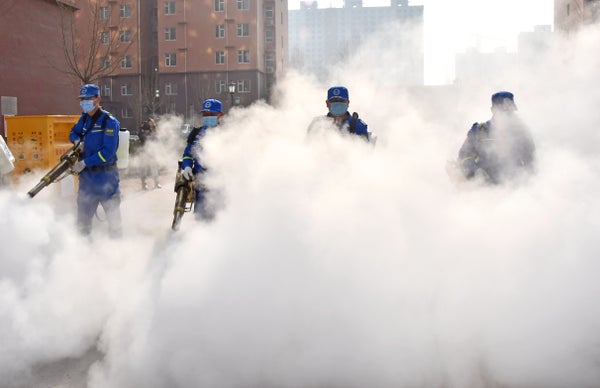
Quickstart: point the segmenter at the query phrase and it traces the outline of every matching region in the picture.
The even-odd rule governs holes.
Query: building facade
[[[518,57],[519,67],[533,69],[540,66],[543,66],[546,61],[549,54],[554,35],[552,31],[552,25],[539,25],[534,27],[533,31],[527,32],[521,32],[518,37]]]
[[[104,12],[116,21],[108,32],[129,39],[126,49],[113,53],[113,60],[118,60],[120,64],[109,76],[100,78],[98,82],[101,88],[104,107],[117,115],[124,126],[136,131],[141,121],[151,115],[164,114],[184,115],[187,121],[199,113],[203,99],[218,98],[223,102],[225,110],[236,104],[247,105],[257,100],[269,100],[271,89],[278,75],[284,71],[287,65],[287,2],[282,0],[142,0],[132,1],[99,0],[109,9]]]
[[[501,85],[510,85],[511,81],[518,70],[518,57],[516,53],[510,53],[504,48],[497,49],[493,52],[481,52],[473,48],[455,55],[455,79],[454,84],[469,87],[480,87],[487,84],[493,88],[501,87]]]
[[[582,26],[597,23],[600,21],[600,0],[554,0],[554,20],[555,30],[559,32],[568,33],[576,31]]]
[[[547,62],[553,38],[552,26],[547,25],[534,26],[533,31],[519,33],[517,52],[508,52],[506,48],[499,48],[492,52],[481,52],[474,48],[468,49],[464,53],[455,54],[455,79],[454,84],[462,87],[498,89],[509,88],[535,69],[542,67]]]
[[[40,0],[1,0],[0,5],[0,51],[3,55],[0,59],[0,115],[37,115],[76,114],[80,112],[79,106],[74,98],[77,94],[79,85],[77,80],[64,73],[65,64],[60,27],[56,21],[60,19],[61,5],[69,12],[75,12],[74,1]],[[4,120],[0,118],[0,134],[4,135]]]
[[[80,64],[80,68],[93,67],[92,71],[81,78],[81,83],[91,82],[99,84],[102,99],[101,106],[116,116],[121,123],[121,127],[135,131],[148,108],[145,88],[146,75],[150,73],[152,59],[156,57],[156,49],[152,47],[152,23],[156,0],[143,1],[87,0],[82,2],[76,16],[79,34],[83,37],[81,47],[82,54],[80,58],[87,60],[88,56],[93,56],[93,62]]]
[[[399,64],[407,70],[403,72],[404,80],[396,80],[403,85],[422,85],[424,81],[423,18],[424,6],[409,6],[407,1],[392,0],[390,6],[378,7],[363,7],[361,0],[347,0],[342,8],[319,8],[317,1],[302,1],[299,10],[289,10],[290,67],[314,74],[321,79],[328,77],[328,70],[349,57],[355,49],[372,34],[392,23],[397,23],[404,27],[396,45],[390,45],[388,50],[398,50],[402,52],[403,63]]]

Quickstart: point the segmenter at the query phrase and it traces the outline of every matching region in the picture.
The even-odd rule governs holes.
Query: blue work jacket
[[[472,178],[480,169],[488,181],[492,183],[498,183],[521,172],[528,171],[533,171],[535,158],[535,146],[529,130],[516,116],[507,115],[491,119],[484,123],[474,123],[468,132],[467,137],[459,151],[458,159],[461,170],[466,178]]]
[[[87,168],[102,166],[111,166],[115,164],[117,160],[117,150],[119,143],[119,133],[120,125],[119,121],[108,112],[98,109],[92,117],[87,114],[83,114],[75,125],[72,127],[69,138],[72,144],[80,140],[84,142],[84,150],[81,158],[85,163]]]

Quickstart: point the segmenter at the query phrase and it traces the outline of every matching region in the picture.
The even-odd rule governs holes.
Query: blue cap
[[[87,84],[83,86],[80,88],[79,98],[88,98],[98,96],[100,95],[100,90],[98,86],[94,84]]]
[[[330,99],[338,98],[346,100],[349,100],[349,94],[347,88],[342,86],[334,86],[330,88],[329,89],[327,95],[327,101],[332,100]]]
[[[205,112],[222,113],[222,102],[216,99],[208,99],[203,102],[201,112]]]
[[[504,110],[515,110],[517,109],[514,101],[514,97],[513,93],[506,91],[500,91],[493,94],[491,98],[492,105],[500,108]]]

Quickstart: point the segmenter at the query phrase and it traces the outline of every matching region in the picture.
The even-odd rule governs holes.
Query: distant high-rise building
[[[554,24],[557,31],[567,33],[575,31],[580,27],[584,25],[598,23],[600,20],[600,0],[554,0]]]
[[[399,37],[397,45],[389,44],[385,50],[399,50],[403,59],[402,67],[407,70],[402,72],[404,79],[396,80],[397,83],[407,85],[422,85],[424,81],[423,20],[423,6],[409,6],[407,0],[391,0],[391,5],[383,7],[362,7],[362,0],[345,0],[343,8],[318,8],[315,1],[304,1],[300,3],[300,10],[289,10],[290,67],[316,74],[318,78],[323,79],[327,77],[330,68],[348,58],[352,53],[367,37],[394,22],[407,27],[401,30],[405,36]]]
[[[510,84],[518,70],[518,58],[516,53],[510,53],[504,48],[500,48],[492,52],[481,52],[475,49],[469,49],[464,53],[456,54],[455,67],[455,85],[480,87],[486,85],[493,87],[499,87]]]
[[[271,87],[287,65],[287,2],[271,0],[215,0],[208,2],[201,0],[130,0],[124,3],[113,0],[97,0],[103,9],[101,15],[113,21],[100,34],[108,39],[116,34],[124,45],[110,53],[110,58],[98,58],[98,60],[118,61],[119,65],[110,74],[98,80],[103,96],[103,105],[117,116],[125,127],[135,130],[141,121],[150,115],[169,113],[183,115],[188,119],[198,114],[203,100],[207,98],[219,98],[227,110],[234,104],[246,105],[260,99],[269,100]],[[86,22],[84,14],[79,20]]]
[[[532,32],[520,32],[518,39],[518,57],[519,67],[535,68],[537,66],[542,66],[547,58],[547,54],[549,53],[553,36],[552,27],[549,25],[537,25]]]

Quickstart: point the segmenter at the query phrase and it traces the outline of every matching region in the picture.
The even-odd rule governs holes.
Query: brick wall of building
[[[0,96],[17,97],[17,114],[22,115],[79,114],[80,110],[76,98],[79,88],[79,82],[64,73],[65,61],[61,43],[60,20],[59,7],[55,1],[41,0],[1,0],[0,5]],[[0,132],[4,133],[4,120],[0,120]]]

